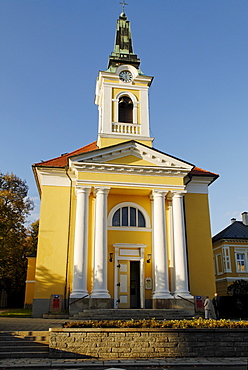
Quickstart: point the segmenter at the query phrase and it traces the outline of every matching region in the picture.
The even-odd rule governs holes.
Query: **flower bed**
[[[127,321],[123,320],[104,320],[98,321],[94,320],[82,321],[69,322],[63,325],[64,328],[166,328],[179,329],[194,328],[198,329],[203,328],[226,328],[230,329],[239,328],[248,328],[248,321],[233,321],[224,319],[218,320],[210,319],[208,320],[200,318],[196,319],[194,318],[190,320],[157,320],[153,319],[149,319],[135,320],[132,319]]]

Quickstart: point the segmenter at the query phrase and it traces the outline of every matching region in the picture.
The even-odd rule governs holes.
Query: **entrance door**
[[[130,287],[130,266],[129,261],[121,261],[119,264],[119,276],[117,287],[118,285],[118,303],[119,301],[118,307],[121,308],[130,308],[130,293],[129,295]]]
[[[140,308],[140,262],[138,261],[130,261],[130,308]]]
[[[140,261],[126,261],[121,261],[119,265],[118,284],[118,308],[140,308]]]

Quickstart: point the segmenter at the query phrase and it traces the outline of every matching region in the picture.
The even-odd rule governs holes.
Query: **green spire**
[[[139,68],[140,60],[137,55],[133,51],[132,40],[132,36],[131,32],[130,23],[127,19],[126,15],[122,12],[117,20],[116,35],[115,39],[114,50],[111,54],[109,58],[108,71],[114,72],[119,65],[124,64],[128,64],[132,65],[138,69]]]

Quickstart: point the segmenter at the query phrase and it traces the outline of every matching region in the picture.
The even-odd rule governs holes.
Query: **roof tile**
[[[68,158],[72,157],[73,156],[99,149],[97,145],[95,144],[97,143],[96,141],[87,145],[72,152],[64,154],[59,157],[54,158],[46,161],[38,162],[40,163],[36,163],[32,166],[38,167],[42,166],[53,167],[65,167],[68,163]]]
[[[247,239],[248,241],[248,225],[244,225],[242,221],[236,221],[221,231],[212,238],[212,241],[215,242],[222,239]]]
[[[99,148],[96,141],[93,142],[87,145],[69,153],[66,153],[60,156],[49,160],[40,162],[33,165],[35,167],[60,167],[62,168],[68,165],[68,159],[73,156],[88,152],[99,149]],[[198,167],[194,167],[191,171],[191,175],[210,176],[218,177],[218,175],[214,173],[204,170]]]

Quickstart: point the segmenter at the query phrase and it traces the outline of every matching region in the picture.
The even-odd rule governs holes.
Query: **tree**
[[[37,251],[38,238],[39,226],[39,220],[34,221],[27,230],[27,240],[26,238],[28,248],[28,252],[29,254],[34,253]]]
[[[238,280],[228,286],[227,291],[228,295],[239,296],[243,295],[247,295],[248,293],[248,282],[244,280]]]
[[[28,187],[25,181],[20,179],[16,175],[7,173],[5,174],[0,173],[0,289],[6,289],[8,296],[8,304],[13,304],[14,301],[20,303],[20,301],[23,297],[25,285],[26,269],[27,262],[26,257],[27,253],[30,249],[30,245],[27,242],[27,230],[25,226],[26,219],[34,207],[32,200],[28,196]]]

